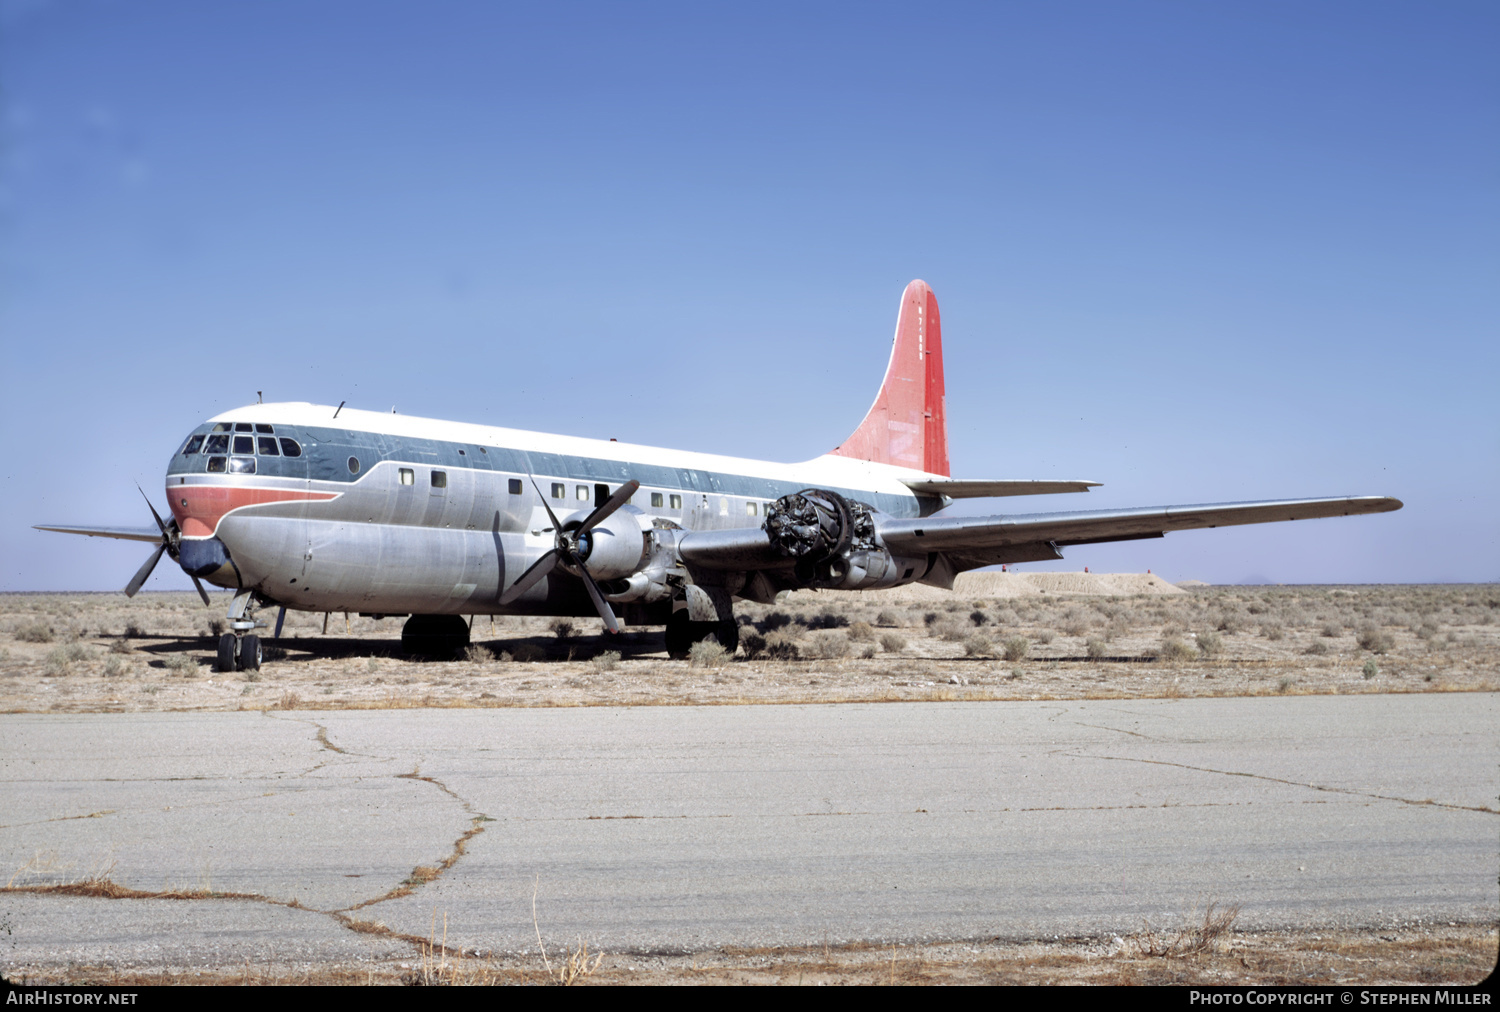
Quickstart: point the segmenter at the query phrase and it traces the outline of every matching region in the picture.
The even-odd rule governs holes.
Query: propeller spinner
[[[124,589],[126,596],[133,597],[142,587],[153,571],[163,553],[168,553],[174,562],[179,560],[180,552],[181,533],[175,517],[171,520],[170,524],[164,522],[144,492],[138,485],[138,489],[145,500],[162,535],[162,540]],[[190,578],[205,605],[211,605],[210,599],[198,577],[190,574]]]

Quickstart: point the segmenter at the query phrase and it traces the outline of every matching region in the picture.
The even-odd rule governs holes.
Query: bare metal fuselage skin
[[[683,532],[760,528],[768,502],[810,486],[829,488],[896,518],[927,515],[943,504],[939,497],[916,497],[899,479],[923,478],[924,472],[831,455],[801,464],[783,464],[361,411],[300,403],[253,405],[217,416],[193,431],[206,437],[229,426],[231,453],[178,450],[168,468],[165,488],[189,558],[224,558],[223,564],[197,573],[217,585],[250,591],[293,609],[391,614],[594,614],[580,580],[560,569],[505,607],[499,594],[555,544],[542,496],[563,523],[592,509],[600,484],[613,491],[632,478],[642,484],[629,505],[600,526],[596,540],[611,547],[596,556],[631,560],[622,570],[638,569],[656,542],[667,548]],[[262,437],[295,441],[301,453],[234,454],[233,426],[250,426],[255,450],[265,449]],[[893,572],[886,587],[914,581],[927,574],[925,561]]]

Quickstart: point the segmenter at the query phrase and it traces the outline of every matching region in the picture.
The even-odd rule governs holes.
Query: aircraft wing
[[[55,525],[35,525],[33,529],[90,536],[155,543],[161,543],[163,537],[161,529],[154,527],[90,527]]]
[[[1134,508],[1128,509],[964,517],[876,518],[877,536],[894,555],[937,555],[927,581],[950,586],[952,574],[988,565],[1062,559],[1061,547],[1161,537],[1170,532],[1226,526],[1384,512],[1401,509],[1402,501],[1390,497],[1366,496]],[[789,568],[795,561],[779,556],[763,529],[688,532],[678,544],[686,562],[711,569]]]
[[[1083,480],[998,480],[943,479],[939,480],[904,480],[903,484],[919,494],[935,494],[954,499],[1083,492],[1102,483]]]
[[[1060,558],[1059,547],[1160,537],[1174,531],[1394,511],[1404,505],[1395,498],[1368,496],[1208,504],[1017,515],[886,520],[879,527],[880,536],[894,552],[940,552],[948,555],[955,571],[1006,562],[1037,561]]]

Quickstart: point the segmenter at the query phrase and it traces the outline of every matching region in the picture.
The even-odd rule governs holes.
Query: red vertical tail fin
[[[831,453],[878,463],[889,464],[946,476],[950,474],[947,449],[944,382],[939,313],[936,297],[924,281],[912,280],[903,293],[891,357],[883,384],[870,410],[855,432]]]

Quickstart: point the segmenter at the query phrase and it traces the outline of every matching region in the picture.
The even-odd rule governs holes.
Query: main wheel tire
[[[689,613],[685,608],[673,612],[666,625],[665,637],[667,653],[673,659],[681,660],[688,657],[692,645],[695,641],[695,627],[700,624],[689,621]]]
[[[462,652],[471,643],[468,623],[459,615],[414,615],[403,625],[402,638],[402,649],[405,653],[434,658],[451,658]]]
[[[262,660],[262,651],[260,638],[255,635],[244,635],[241,640],[239,646],[239,666],[241,670],[250,671],[256,671],[260,668]]]
[[[232,672],[236,670],[237,660],[238,644],[234,635],[230,633],[223,633],[218,641],[216,667],[219,672]]]
[[[731,657],[735,654],[739,643],[739,627],[736,621],[732,619],[711,623],[703,623],[712,629],[707,635],[712,635]]]

